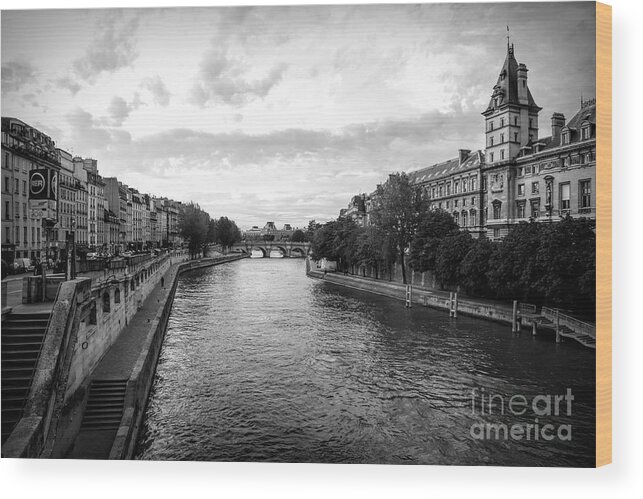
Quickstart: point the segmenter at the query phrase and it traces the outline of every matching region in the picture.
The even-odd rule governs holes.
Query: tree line
[[[241,239],[241,233],[235,222],[224,216],[217,219],[212,219],[209,214],[200,208],[198,204],[194,203],[189,203],[184,206],[179,218],[179,231],[181,236],[188,244],[188,248],[191,258],[196,258],[200,256],[207,256],[208,249],[211,244],[217,244],[221,246],[224,252]]]
[[[424,190],[412,184],[405,173],[391,174],[385,183],[377,187],[368,227],[361,227],[350,219],[340,218],[313,229],[311,250],[313,259],[326,258],[337,262],[338,270],[354,273],[356,268],[370,268],[378,279],[386,271],[390,279],[392,267],[397,263],[402,268],[402,282],[408,283],[408,268],[421,272],[431,271],[443,289],[461,291],[470,296],[498,299],[513,299],[589,312],[595,310],[595,266],[596,250],[594,224],[592,220],[567,217],[554,223],[529,221],[516,224],[501,241],[492,242],[483,237],[475,238],[466,230],[461,230],[451,214],[441,209],[432,209]]]

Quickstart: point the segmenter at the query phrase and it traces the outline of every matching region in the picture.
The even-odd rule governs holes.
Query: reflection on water
[[[464,317],[453,320],[445,313],[422,307],[406,310],[401,302],[305,278],[303,259],[251,259],[184,274],[180,281],[136,453],[139,459],[353,463],[467,464],[592,466],[594,462],[594,353],[574,343],[555,344],[550,338],[532,338],[531,334],[512,335],[507,326]],[[538,424],[572,425],[572,441],[523,439],[477,440],[471,436],[472,424],[534,424],[534,414],[472,414],[472,391],[475,387],[481,393],[501,395],[507,402],[513,394],[530,399],[539,394],[563,395],[568,387],[574,392],[573,414],[539,418]]]

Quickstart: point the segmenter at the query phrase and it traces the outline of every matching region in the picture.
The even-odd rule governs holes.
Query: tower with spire
[[[486,165],[502,163],[513,160],[524,146],[538,139],[538,115],[541,109],[535,102],[532,96],[527,83],[527,67],[523,64],[519,64],[515,58],[513,44],[509,43],[508,36],[506,58],[492,92],[488,107],[482,114],[485,118],[486,158]]]

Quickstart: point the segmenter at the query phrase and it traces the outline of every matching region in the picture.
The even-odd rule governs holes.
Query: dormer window
[[[563,145],[568,144],[569,144],[569,132],[563,132],[562,136],[561,137],[561,141]]]
[[[582,138],[582,140],[588,140],[590,137],[590,129],[589,125],[583,127],[581,132]]]

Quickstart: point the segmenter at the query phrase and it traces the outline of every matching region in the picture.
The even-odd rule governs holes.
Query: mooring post
[[[536,336],[537,334],[537,325],[535,320],[533,321],[532,322],[532,336]]]
[[[559,311],[560,310],[556,309],[556,343],[561,343],[560,328]]]
[[[517,300],[513,300],[512,319],[512,333],[514,333],[518,332],[517,315],[518,306],[518,302]]]
[[[407,308],[411,308],[412,304],[412,288],[410,284],[407,284],[405,289],[406,293],[405,298],[405,307]]]
[[[458,292],[454,292],[454,304],[453,317],[456,318],[457,318],[458,305]]]

